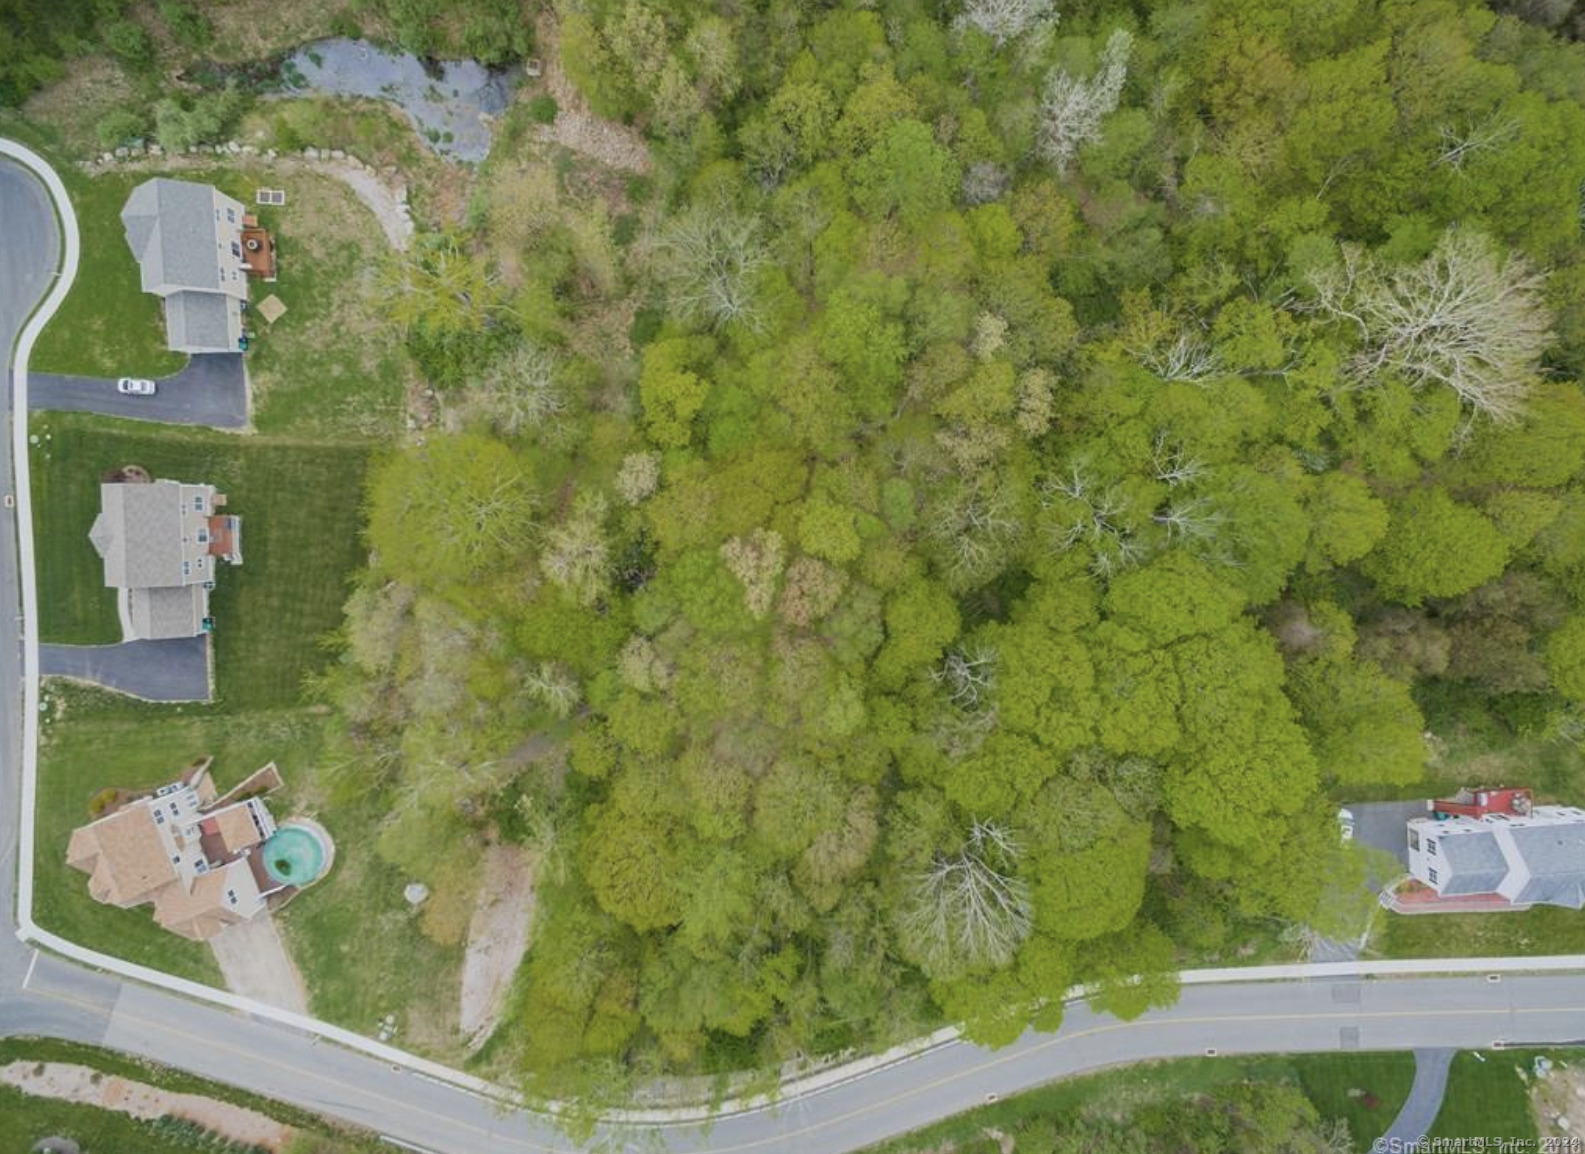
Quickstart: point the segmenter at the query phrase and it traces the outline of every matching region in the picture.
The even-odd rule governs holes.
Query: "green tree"
[[[1449,597],[1464,593],[1499,574],[1507,563],[1511,549],[1495,525],[1478,510],[1458,502],[1441,489],[1416,489],[1392,505],[1388,532],[1376,549],[1359,563],[1363,572],[1374,580],[1385,595],[1406,605],[1417,606],[1429,597]]]
[[[423,445],[391,456],[376,470],[370,484],[368,538],[383,571],[418,585],[441,588],[473,580],[518,557],[536,533],[533,518],[535,497],[530,474],[521,461],[501,442],[475,435],[437,435]]]

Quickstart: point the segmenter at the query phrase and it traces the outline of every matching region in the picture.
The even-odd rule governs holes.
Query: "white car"
[[[148,396],[156,393],[156,384],[153,380],[125,377],[119,379],[116,386],[119,393],[126,395]]]
[[[1354,816],[1351,810],[1344,808],[1340,808],[1337,813],[1337,819],[1339,823],[1341,841],[1348,842],[1354,838]]]

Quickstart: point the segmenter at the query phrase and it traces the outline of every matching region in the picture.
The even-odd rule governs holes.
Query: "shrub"
[[[104,814],[115,805],[119,795],[119,791],[112,787],[106,787],[93,794],[89,801],[88,806],[90,815],[96,819]]]
[[[114,148],[143,138],[147,131],[147,119],[144,114],[126,109],[118,109],[109,113],[98,122],[95,128],[95,134],[100,144],[107,148]]]
[[[183,47],[193,51],[201,51],[209,45],[213,36],[213,29],[207,17],[188,0],[160,0],[159,9],[162,18],[175,41]]]
[[[554,121],[559,111],[559,106],[554,97],[546,94],[533,98],[528,105],[528,114],[535,123],[544,124],[549,124]]]
[[[103,36],[106,47],[120,62],[133,69],[146,69],[153,64],[153,43],[147,31],[137,22],[125,19],[110,22],[104,27]]]

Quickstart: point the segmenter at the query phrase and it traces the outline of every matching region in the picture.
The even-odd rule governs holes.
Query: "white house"
[[[1463,790],[1456,798],[1428,802],[1429,815],[1407,822],[1409,873],[1442,897],[1497,895],[1516,906],[1546,904],[1575,909],[1585,908],[1585,810],[1573,806],[1534,805],[1528,789]]]

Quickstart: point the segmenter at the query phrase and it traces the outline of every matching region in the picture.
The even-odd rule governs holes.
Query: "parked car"
[[[127,377],[118,379],[117,386],[118,392],[122,394],[144,396],[156,394],[156,384],[153,380]]]
[[[1351,810],[1344,808],[1340,808],[1337,813],[1337,817],[1339,824],[1341,841],[1348,842],[1354,838],[1354,816]]]

